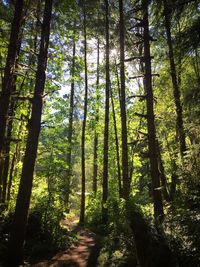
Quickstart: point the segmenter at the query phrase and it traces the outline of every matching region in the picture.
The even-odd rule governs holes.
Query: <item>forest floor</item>
[[[35,264],[29,265],[32,267],[94,267],[97,265],[97,261],[100,249],[98,238],[96,235],[88,230],[81,227],[76,223],[77,217],[73,216],[69,218],[62,220],[61,224],[66,227],[72,232],[77,234],[78,239],[71,247],[64,251],[59,252],[50,259],[41,261]]]

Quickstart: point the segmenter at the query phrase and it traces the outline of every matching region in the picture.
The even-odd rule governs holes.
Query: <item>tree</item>
[[[125,30],[124,23],[124,15],[123,0],[119,0],[119,5],[120,19],[119,23],[120,23],[120,71],[120,78],[121,84],[120,82],[121,87],[120,94],[120,98],[121,118],[121,128],[122,148],[122,162],[123,192],[123,196],[126,200],[129,196],[130,190],[130,182],[128,164],[128,154],[127,135],[126,114],[126,103],[125,80],[124,59],[125,59],[124,52],[124,34]]]
[[[67,163],[66,182],[66,191],[65,204],[68,211],[69,209],[69,203],[70,189],[72,168],[71,163],[72,143],[73,122],[74,104],[74,90],[75,84],[74,80],[75,72],[75,61],[76,49],[76,45],[75,36],[73,36],[73,53],[72,58],[71,77],[71,88],[70,99],[69,118],[68,130],[67,139]],[[75,27],[75,22],[74,24],[74,29]]]
[[[4,151],[5,139],[7,128],[6,130],[8,120],[9,110],[10,98],[12,93],[14,77],[15,75],[16,61],[19,48],[19,42],[20,30],[22,18],[24,2],[23,0],[17,0],[15,3],[15,8],[14,15],[11,28],[11,32],[10,37],[8,49],[5,69],[4,71],[4,75],[2,83],[2,89],[0,97],[0,165],[2,170],[3,168],[3,160],[4,154],[3,156]],[[3,174],[1,173],[0,173],[1,176]]]
[[[110,84],[110,63],[109,56],[110,52],[109,37],[109,4],[108,0],[105,0],[105,34],[106,44],[105,48],[106,60],[106,64],[105,68],[106,74],[105,98],[105,114],[104,135],[104,142],[103,169],[103,188],[102,209],[102,220],[106,225],[108,218],[108,210],[106,204],[107,204],[108,192],[108,153],[109,125],[109,112]]]
[[[122,187],[121,180],[121,169],[120,162],[119,145],[119,141],[117,127],[116,117],[114,101],[113,91],[111,87],[110,93],[111,99],[111,101],[112,109],[114,129],[115,137],[116,152],[117,168],[118,181],[119,193],[119,197],[123,197]],[[116,71],[118,71],[117,68]],[[118,77],[117,78],[118,80]]]
[[[171,30],[170,22],[171,12],[170,8],[166,0],[163,0],[164,10],[165,24],[167,39],[168,48],[169,52],[170,70],[173,89],[174,100],[176,109],[176,116],[177,116],[176,120],[177,130],[177,134],[179,142],[181,158],[182,157],[183,159],[184,153],[186,150],[185,133],[183,123],[182,105],[180,99],[180,90],[178,82],[176,67],[174,57],[174,52],[172,43]]]
[[[146,95],[147,118],[148,140],[149,153],[151,173],[152,197],[153,195],[154,213],[155,219],[162,221],[164,214],[163,209],[162,196],[160,188],[160,175],[158,167],[158,158],[157,151],[156,134],[154,114],[154,100],[152,86],[151,58],[150,51],[150,35],[149,31],[148,8],[148,1],[143,0],[142,3],[144,14],[143,20],[144,30],[144,60],[145,64],[144,71],[145,71],[144,76],[144,83]]]
[[[98,37],[97,42],[97,68],[96,92],[96,99],[95,122],[94,142],[94,150],[93,167],[93,191],[96,196],[97,190],[97,185],[98,167],[98,162],[97,164],[98,156],[98,130],[97,130],[99,119],[99,100],[100,96],[99,89],[99,79],[100,73],[99,68],[100,62],[100,41]]]
[[[86,20],[87,22],[86,14],[86,10],[85,1],[83,4],[83,16],[84,44],[84,57],[85,77],[85,87],[84,106],[84,116],[82,126],[81,146],[82,153],[81,158],[81,162],[82,178],[81,185],[82,189],[81,190],[81,202],[80,219],[80,223],[82,223],[84,222],[85,212],[85,185],[86,181],[85,176],[85,133],[87,116],[88,96],[88,82],[87,63],[87,35]]]
[[[44,90],[46,77],[45,73],[47,65],[47,58],[49,41],[50,29],[50,25],[52,10],[53,0],[46,0],[45,2],[43,22],[41,28],[41,32],[40,49],[38,57],[38,63],[36,75],[35,87],[32,107],[32,111],[31,118],[29,122],[29,131],[28,135],[26,148],[23,165],[22,173],[20,182],[18,194],[12,226],[9,242],[8,253],[6,261],[6,266],[10,266],[17,267],[22,263],[23,259],[23,243],[25,238],[26,230],[27,219],[30,201],[32,187],[33,181],[33,175],[37,151],[39,134],[40,132]]]

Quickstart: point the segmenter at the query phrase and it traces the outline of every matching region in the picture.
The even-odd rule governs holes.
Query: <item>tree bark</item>
[[[95,114],[96,112],[95,119],[95,123],[94,140],[94,150],[93,167],[93,191],[96,197],[97,189],[97,184],[98,166],[98,162],[97,164],[98,156],[97,152],[98,150],[98,130],[97,130],[99,119],[99,100],[100,96],[99,91],[99,73],[100,49],[100,42],[98,37],[97,44],[97,73],[96,90],[96,103]]]
[[[177,266],[174,257],[163,236],[162,233],[155,231],[152,234],[152,230],[149,226],[148,223],[139,212],[132,212],[130,219],[130,226],[133,232],[136,248],[138,262],[140,267],[173,267]]]
[[[116,118],[114,102],[112,89],[111,87],[110,93],[111,99],[112,111],[113,117],[113,121],[115,137],[116,152],[117,166],[118,181],[119,195],[120,198],[123,197],[123,194],[121,180],[121,172],[120,161],[119,146],[119,142],[117,128]]]
[[[0,157],[1,164],[0,169],[0,178],[2,181],[2,194],[0,193],[1,196],[0,199],[4,205],[6,201],[8,172],[9,172],[10,156],[10,145],[12,136],[13,120],[14,115],[15,117],[15,112],[17,105],[17,101],[13,99],[10,99],[8,107],[8,115],[6,125],[6,129],[5,136],[2,149],[3,153],[2,158]],[[12,77],[11,89],[11,93],[17,93],[17,84],[16,86],[17,81],[17,77],[16,73],[17,73],[18,58],[20,54],[21,45],[23,33],[21,30],[21,34],[19,34],[17,45],[16,57],[15,64],[15,72]],[[21,20],[21,27],[22,27],[24,20]],[[22,86],[21,84],[20,88],[21,90]],[[24,80],[22,83],[23,84]]]
[[[35,87],[33,100],[32,107],[32,111],[31,118],[29,124],[29,129],[26,148],[25,153],[23,164],[22,172],[14,215],[10,236],[8,248],[8,254],[6,260],[6,266],[10,266],[17,267],[23,262],[23,243],[25,238],[27,219],[29,207],[32,188],[34,168],[37,152],[38,142],[41,124],[41,119],[43,103],[43,97],[46,77],[45,73],[47,65],[47,58],[49,41],[50,29],[50,23],[51,19],[52,7],[53,0],[46,0],[45,3],[44,14],[42,26],[41,37],[40,49],[38,57],[38,63],[36,75]]]
[[[86,21],[86,17],[85,2],[84,5],[83,9],[84,17],[84,56],[85,76],[85,88],[84,107],[84,115],[82,127],[81,148],[82,152],[81,159],[82,179],[81,183],[82,187],[81,194],[81,202],[80,219],[80,223],[84,223],[85,213],[85,185],[86,181],[85,174],[85,135],[87,116],[88,96],[88,82],[87,63],[87,36]]]
[[[171,12],[166,0],[163,0],[164,10],[165,25],[166,31],[168,48],[169,52],[169,57],[170,65],[171,77],[173,88],[173,92],[175,105],[176,113],[176,127],[177,135],[179,140],[180,152],[182,159],[186,150],[185,134],[183,122],[183,115],[182,106],[180,98],[180,90],[178,82],[176,67],[174,57],[174,52],[172,42],[171,31],[170,18],[170,14]]]
[[[7,189],[6,198],[7,203],[9,204],[10,196],[10,190],[11,190],[13,174],[18,156],[20,149],[20,147],[19,142],[16,146],[16,150],[13,156],[10,168],[10,173],[5,173],[9,170],[6,166],[4,173],[5,177],[7,177],[8,181]],[[31,27],[31,36],[33,35],[36,30],[36,32],[34,40],[34,42],[32,42],[32,38],[29,39],[29,45],[31,49],[33,48],[35,53],[37,52],[36,50],[37,38],[39,27],[38,20],[35,25],[35,28],[32,24]],[[14,76],[12,93],[15,94],[16,92],[19,96],[21,92],[22,89],[23,91],[24,84],[26,77],[24,77],[19,88],[21,90],[17,91],[16,83],[17,81],[17,75],[16,75]],[[10,116],[11,118],[15,116],[14,114],[18,104],[18,101],[15,99],[13,99],[11,104],[10,107],[10,112],[11,112]],[[35,59],[31,53],[29,56],[29,66],[35,67],[36,63]],[[11,137],[11,131],[9,135],[9,129],[12,130],[12,126],[10,125],[9,127],[9,124],[13,123],[13,119],[10,119],[8,123],[7,139],[9,140]],[[20,38],[18,44],[18,46],[17,55],[20,55],[20,53],[22,38]],[[23,126],[22,120],[19,128],[18,135],[17,139],[20,139],[21,134],[21,130]],[[36,14],[38,14],[40,10],[40,1],[38,1],[37,6]],[[31,80],[29,85],[31,89],[32,88],[34,87],[34,82],[35,81]],[[30,116],[30,102],[29,104],[28,113],[26,117],[29,118]],[[16,67],[18,64],[18,57],[17,58],[16,63]],[[23,19],[21,28],[22,27],[25,21]],[[24,29],[22,29],[21,34],[22,37]],[[6,146],[10,145],[7,141]],[[6,164],[9,164],[8,160]],[[27,7],[26,12],[28,8],[29,7]],[[11,106],[14,105],[13,107]]]
[[[160,187],[160,175],[158,167],[158,157],[157,153],[156,134],[154,114],[154,103],[152,85],[151,61],[149,35],[148,7],[148,0],[143,0],[142,3],[144,14],[143,22],[144,24],[144,60],[145,64],[144,71],[145,71],[144,76],[144,81],[145,91],[147,96],[146,100],[147,112],[147,118],[148,140],[149,153],[150,159],[151,175],[152,191],[154,210],[154,215],[155,219],[161,222],[164,216],[162,198]]]
[[[12,84],[14,76],[15,70],[15,64],[17,57],[20,29],[22,18],[23,9],[24,1],[22,0],[16,0],[15,5],[15,9],[14,16],[11,28],[10,40],[9,43],[8,50],[4,75],[0,100],[0,161],[2,157],[2,156],[6,132],[8,114],[9,108],[10,98],[12,90]]]
[[[124,199],[128,199],[130,192],[130,180],[128,168],[128,153],[127,136],[127,132],[126,111],[126,99],[125,78],[124,61],[125,57],[124,52],[124,42],[125,38],[124,34],[125,30],[124,23],[124,15],[123,0],[119,0],[119,5],[120,19],[119,23],[120,31],[120,68],[121,94],[120,104],[121,114],[121,128],[122,148],[122,170],[123,190],[123,195]]]
[[[105,30],[106,46],[105,50],[106,56],[106,78],[105,99],[105,116],[104,137],[104,145],[103,166],[103,188],[102,209],[102,221],[105,225],[107,223],[108,217],[107,201],[108,197],[108,155],[109,135],[109,112],[110,84],[110,62],[109,55],[110,51],[109,38],[109,4],[108,0],[104,0],[105,6]]]
[[[117,125],[114,121],[114,127],[116,127],[115,132],[115,136],[116,150],[117,160],[118,178],[119,194],[119,198],[120,196],[122,199],[123,195],[122,180],[121,174],[120,157],[119,145],[119,141],[117,129]],[[116,58],[115,59],[115,71],[117,82],[118,96],[119,102],[120,104],[121,98],[121,91],[119,78],[118,69]],[[112,90],[111,88],[111,96],[112,110],[114,106],[113,107],[114,101],[112,104],[113,99],[113,95]],[[114,115],[115,111],[113,109],[113,121],[114,119]]]
[[[65,204],[68,211],[69,213],[69,204],[70,190],[72,171],[71,161],[72,147],[72,141],[73,125],[73,121],[74,103],[74,89],[75,85],[74,81],[75,67],[75,62],[76,48],[75,37],[73,37],[73,51],[72,60],[71,79],[71,86],[70,101],[69,120],[68,130],[67,141],[67,155],[66,159],[67,163],[66,182],[66,191]]]

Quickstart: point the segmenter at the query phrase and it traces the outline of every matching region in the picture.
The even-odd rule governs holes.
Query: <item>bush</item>
[[[30,258],[35,258],[43,256],[41,255],[52,253],[61,249],[66,249],[69,239],[68,233],[66,229],[62,228],[60,222],[63,217],[63,213],[61,209],[53,202],[49,202],[48,198],[43,198],[30,212],[28,221],[26,238],[25,249],[25,254]]]
[[[136,260],[134,244],[132,233],[129,224],[128,220],[126,218],[126,205],[123,199],[110,198],[107,203],[108,212],[109,216],[107,225],[102,225],[101,204],[101,197],[94,199],[92,198],[86,210],[86,215],[87,227],[91,229],[98,234],[101,234],[101,247],[100,254],[98,260],[98,267],[115,267],[136,266]]]

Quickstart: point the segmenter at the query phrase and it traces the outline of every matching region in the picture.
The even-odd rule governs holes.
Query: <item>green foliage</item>
[[[105,267],[111,267],[118,266],[116,267],[129,266],[136,266],[136,256],[134,253],[135,250],[132,232],[129,226],[129,222],[126,215],[126,204],[123,199],[109,198],[107,205],[109,217],[107,226],[102,224],[101,209],[101,199],[99,199],[100,195],[95,199],[92,196],[87,208],[86,213],[86,226],[102,236],[101,241],[101,246],[102,248],[98,260],[98,266]]]
[[[165,230],[168,241],[172,249],[177,256],[179,264],[184,267],[189,266],[198,266],[200,258],[200,246],[199,248],[200,240],[200,216],[199,212],[200,202],[200,186],[199,182],[200,168],[199,145],[192,145],[186,153],[184,160],[184,165],[180,169],[180,173],[182,180],[179,184],[175,201],[172,204],[172,206],[168,206],[167,211],[165,223]]]
[[[180,265],[184,267],[189,266],[193,267],[198,265],[200,258],[200,252],[199,248],[200,234],[199,236],[200,228],[199,213],[196,211],[192,211],[188,209],[184,208],[179,208],[175,214],[173,210],[168,210],[168,214],[165,222],[166,236],[169,244],[174,254],[175,254]]]
[[[99,191],[98,194],[96,198],[94,196],[90,196],[86,210],[86,224],[91,230],[95,232],[100,233],[104,230],[104,228],[102,224],[101,207],[102,207],[101,200],[101,195]]]
[[[63,212],[57,203],[53,201],[47,197],[43,197],[40,201],[30,212],[29,217],[27,229],[27,233],[25,247],[25,252],[28,257],[33,258],[40,258],[40,257],[59,250],[64,249],[68,246],[70,242],[69,243],[70,238],[68,234],[68,231],[61,226],[61,219],[63,219]]]

